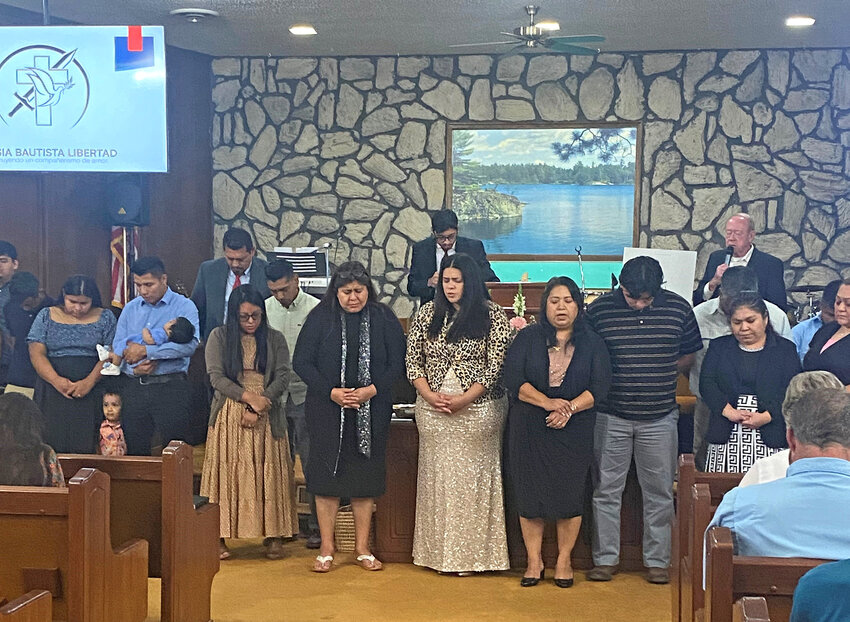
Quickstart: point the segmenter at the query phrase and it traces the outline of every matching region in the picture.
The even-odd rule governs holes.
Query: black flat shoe
[[[540,571],[539,577],[523,577],[520,582],[521,587],[530,587],[538,585],[539,582],[544,579],[544,575],[545,569]]]
[[[554,578],[554,582],[557,587],[562,588],[569,588],[573,587],[574,583],[574,578],[562,579]]]

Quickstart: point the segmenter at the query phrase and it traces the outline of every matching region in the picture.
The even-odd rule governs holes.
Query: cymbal
[[[792,293],[808,293],[818,291],[823,291],[826,287],[823,285],[818,285],[810,284],[808,285],[801,285],[793,287],[787,288],[786,287],[786,291]]]

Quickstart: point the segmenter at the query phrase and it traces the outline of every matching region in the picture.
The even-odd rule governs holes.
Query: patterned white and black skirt
[[[737,423],[733,427],[727,442],[722,444],[709,443],[707,447],[706,472],[746,473],[756,460],[774,454],[782,449],[772,448],[764,444],[758,429],[746,428]]]

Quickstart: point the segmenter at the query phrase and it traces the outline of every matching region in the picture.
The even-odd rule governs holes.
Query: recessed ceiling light
[[[807,16],[791,16],[786,19],[786,26],[793,27],[807,27],[811,26],[815,23],[815,19],[811,17]]]
[[[312,25],[308,24],[294,24],[289,27],[289,32],[294,35],[301,36],[310,36],[318,34],[316,30]]]
[[[184,18],[191,23],[198,23],[206,18],[218,17],[219,13],[213,10],[201,8],[182,8],[170,11],[170,15],[183,17]]]
[[[541,30],[550,31],[555,31],[560,30],[560,26],[558,22],[553,20],[544,20],[534,25]]]

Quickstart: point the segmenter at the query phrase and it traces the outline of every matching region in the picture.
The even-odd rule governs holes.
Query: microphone
[[[335,244],[333,260],[334,265],[338,265],[337,260],[337,256],[342,236],[348,227],[344,224],[340,227]],[[330,243],[327,243],[327,246],[330,246]]]
[[[734,247],[730,246],[728,246],[725,251],[725,257],[724,262],[726,266],[729,266],[731,262],[734,252]]]

